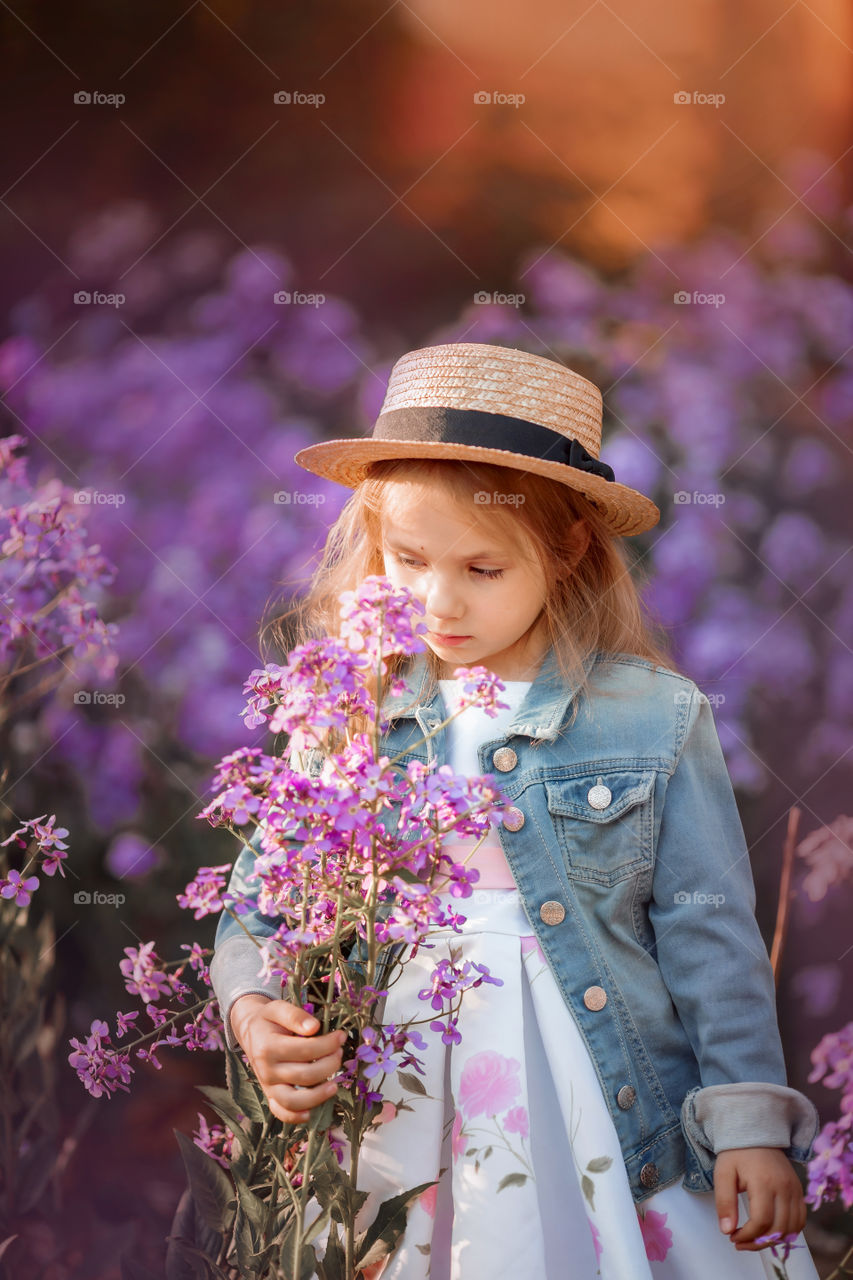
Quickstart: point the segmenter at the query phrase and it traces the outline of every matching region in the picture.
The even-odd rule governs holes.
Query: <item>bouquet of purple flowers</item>
[[[224,1126],[207,1126],[194,1143],[181,1142],[191,1184],[178,1213],[170,1247],[175,1266],[204,1259],[205,1275],[353,1280],[394,1250],[405,1227],[408,1206],[433,1183],[404,1190],[381,1206],[370,1225],[356,1234],[355,1219],[367,1195],[358,1189],[358,1153],[364,1133],[381,1119],[385,1083],[392,1075],[417,1106],[423,1033],[439,1034],[446,1043],[460,1040],[456,1021],[466,989],[500,981],[482,965],[440,960],[409,1021],[382,1024],[383,1002],[395,975],[435,928],[458,930],[464,920],[452,904],[470,895],[479,873],[441,851],[446,837],[482,839],[506,803],[492,776],[458,778],[449,767],[410,759],[404,769],[380,750],[389,723],[381,711],[386,688],[398,695],[406,686],[390,672],[396,662],[423,649],[423,607],[412,594],[375,575],[341,597],[340,633],[295,647],[284,666],[271,664],[250,674],[245,722],[289,735],[283,757],[244,747],[221,760],[212,785],[216,795],[198,817],[236,832],[256,854],[250,879],[228,878],[229,864],[203,868],[177,901],[197,918],[226,910],[258,948],[258,977],[280,976],[286,999],[317,1017],[323,1033],[340,1028],[348,1034],[336,1093],[302,1124],[282,1123],[271,1114],[263,1091],[239,1054],[228,1054],[229,1089],[202,1089]],[[152,1061],[159,1044],[222,1049],[222,1025],[210,993],[180,1012],[163,1008],[164,999],[185,1005],[194,992],[183,980],[187,965],[209,984],[204,951],[194,943],[186,960],[170,966],[158,961],[151,944],[128,950],[122,966],[129,992],[140,996],[156,1028],[124,1049],[110,1048],[107,1024],[98,1021],[70,1058],[90,1092],[107,1095],[130,1082],[130,1049]],[[477,705],[496,715],[502,683],[483,667],[455,671],[463,681],[460,706]],[[292,766],[303,759],[297,741],[323,763],[310,774]],[[117,1038],[124,1036],[137,1014],[119,1014]],[[248,927],[253,916],[276,928],[255,933]],[[325,1236],[321,1258],[313,1246]]]

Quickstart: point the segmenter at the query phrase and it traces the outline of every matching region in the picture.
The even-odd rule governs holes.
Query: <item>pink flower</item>
[[[520,1090],[518,1075],[520,1064],[517,1060],[504,1057],[494,1051],[482,1051],[469,1058],[462,1072],[460,1087],[460,1103],[470,1118],[481,1114],[493,1116],[507,1108],[516,1098]]]
[[[528,1114],[526,1108],[522,1106],[516,1106],[509,1111],[504,1118],[503,1125],[504,1131],[508,1133],[519,1133],[525,1140],[529,1135],[529,1127]]]
[[[431,1218],[435,1218],[436,1205],[438,1188],[438,1184],[437,1183],[426,1189],[417,1199]]]
[[[665,1226],[668,1215],[649,1209],[642,1214],[638,1208],[638,1217],[647,1257],[651,1261],[664,1261],[672,1245],[672,1232]]]
[[[602,1252],[602,1246],[599,1232],[591,1219],[587,1218],[588,1223],[591,1231],[596,1257],[596,1264],[599,1265]]]
[[[463,1133],[463,1118],[460,1111],[456,1111],[454,1117],[451,1139],[453,1159],[455,1163],[459,1156],[463,1154],[466,1149],[467,1141]]]
[[[387,1101],[383,1103],[380,1113],[377,1118],[377,1123],[384,1124],[396,1118],[397,1114],[397,1107],[393,1102]]]

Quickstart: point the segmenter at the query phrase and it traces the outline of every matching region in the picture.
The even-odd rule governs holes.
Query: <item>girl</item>
[[[452,765],[455,772],[494,773],[512,806],[470,860],[481,872],[473,897],[456,904],[467,918],[461,934],[435,932],[389,991],[383,1021],[397,1022],[429,1007],[417,999],[437,961],[452,948],[502,980],[463,996],[458,1045],[428,1031],[423,1098],[389,1081],[381,1123],[368,1132],[361,1159],[361,1186],[370,1193],[357,1225],[367,1225],[384,1199],[420,1182],[439,1181],[413,1205],[396,1254],[371,1272],[388,1280],[611,1277],[615,1280],[782,1276],[810,1280],[817,1276],[801,1235],[806,1209],[793,1161],[807,1160],[818,1125],[814,1104],[787,1085],[769,961],[754,915],[754,891],[745,841],[708,699],[672,665],[644,617],[620,539],[653,528],[661,513],[647,497],[621,484],[599,456],[603,404],[598,387],[553,360],[489,344],[459,343],[413,351],[396,362],[372,439],[321,442],[297,453],[297,464],[356,490],[331,532],[306,607],[313,634],[335,631],[337,593],[378,572],[411,589],[425,605],[428,651],[389,664],[406,679],[406,692],[383,702],[390,719],[382,753]],[[343,1033],[316,1034],[319,1024],[258,978],[257,948],[223,912],[211,972],[232,1049],[239,1042],[280,1120],[299,1121],[334,1092]],[[468,706],[452,721],[458,689],[453,670],[482,663],[507,685],[498,719]],[[290,759],[317,774],[323,754],[290,740]],[[253,859],[242,851],[230,887],[245,883]],[[449,845],[454,862],[470,856],[474,839]],[[255,915],[251,931],[270,934],[276,923]]]

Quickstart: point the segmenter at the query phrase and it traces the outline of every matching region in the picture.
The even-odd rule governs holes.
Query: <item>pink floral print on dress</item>
[[[509,1107],[519,1094],[521,1087],[519,1077],[520,1064],[518,1060],[506,1057],[494,1051],[486,1050],[473,1055],[466,1063],[461,1075],[460,1088],[460,1104],[470,1118],[480,1115],[494,1116]]]

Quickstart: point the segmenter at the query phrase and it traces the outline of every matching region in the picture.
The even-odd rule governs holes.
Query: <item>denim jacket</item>
[[[586,1044],[617,1131],[634,1199],[638,1202],[679,1178],[690,1191],[712,1191],[714,1158],[723,1149],[751,1146],[780,1146],[793,1161],[809,1160],[819,1121],[813,1102],[788,1086],[776,1014],[773,974],[754,913],[755,895],[747,846],[709,701],[692,681],[630,654],[598,654],[590,674],[593,683],[570,720],[576,692],[562,679],[552,647],[504,734],[479,746],[480,773],[492,773],[512,807],[497,829],[529,922]],[[429,700],[425,653],[409,665],[405,691],[382,704],[391,721],[381,748],[403,768],[411,760],[444,762],[444,730],[419,743],[448,716],[438,687]],[[222,913],[210,971],[231,1047],[236,1045],[228,1017],[235,998],[250,991],[280,997],[280,984],[259,982],[257,948],[227,913]],[[235,865],[230,888],[251,885],[252,855],[244,848]],[[243,918],[252,934],[271,936],[277,922],[258,914]],[[320,773],[322,754],[308,752],[308,775]]]

